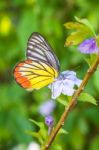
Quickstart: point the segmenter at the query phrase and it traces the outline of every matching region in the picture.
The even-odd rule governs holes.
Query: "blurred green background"
[[[63,24],[68,21],[73,21],[75,16],[88,18],[94,27],[98,34],[99,31],[99,1],[97,0],[92,1],[88,0],[29,0],[1,0],[0,3],[0,150],[11,150],[18,145],[23,144],[28,145],[30,142],[36,140],[26,133],[27,130],[33,130],[34,128],[33,124],[30,123],[29,118],[33,118],[37,121],[44,121],[44,119],[38,112],[38,108],[41,103],[49,99],[50,99],[51,94],[48,89],[44,88],[38,91],[28,92],[18,86],[13,77],[13,69],[16,63],[21,60],[25,60],[25,55],[27,43],[28,38],[32,32],[38,32],[45,36],[54,49],[56,54],[59,59],[61,66],[61,70],[75,70],[78,74],[78,78],[83,78],[84,75],[88,66],[85,61],[83,55],[78,52],[76,47],[69,47],[71,48],[64,47],[65,39],[69,33],[65,28]],[[63,150],[99,150],[99,106],[93,106],[92,104],[79,102],[75,109],[71,112],[66,122],[64,128],[70,133],[67,135],[63,135],[58,138],[58,144],[61,145]],[[97,70],[93,77],[89,82],[85,90],[91,94],[96,98],[98,104],[99,96],[99,70]],[[65,108],[58,103],[54,114],[56,121],[58,120],[63,110]],[[24,150],[20,149],[16,148],[16,150]]]

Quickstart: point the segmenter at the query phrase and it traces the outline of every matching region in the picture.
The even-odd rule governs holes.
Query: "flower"
[[[55,106],[55,101],[51,100],[48,100],[48,101],[41,104],[39,108],[39,113],[44,116],[49,116],[53,111],[56,105]]]
[[[35,142],[31,142],[28,147],[27,150],[40,150],[40,145],[39,144]]]
[[[49,136],[51,132],[53,127],[54,121],[53,117],[51,116],[46,116],[45,119],[45,123],[48,127],[48,134]]]
[[[53,125],[53,123],[54,121],[52,116],[48,116],[46,117],[45,118],[45,123],[48,127],[52,127]]]
[[[91,38],[86,40],[85,40],[79,45],[78,49],[79,49],[81,53],[91,54],[92,53],[98,53],[99,51],[99,47],[97,45],[95,38]]]
[[[52,98],[55,99],[61,94],[61,93],[65,95],[72,96],[74,92],[75,91],[74,86],[75,85],[79,86],[81,84],[82,80],[78,79],[76,76],[76,72],[72,71],[65,71],[61,73],[60,74],[58,78],[57,78],[55,82],[54,82],[48,86],[51,90],[52,92]]]

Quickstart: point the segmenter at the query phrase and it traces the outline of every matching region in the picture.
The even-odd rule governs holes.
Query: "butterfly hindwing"
[[[24,61],[20,63],[15,67],[14,71],[14,75],[15,79],[17,82],[18,83],[24,88],[30,90],[34,89],[38,89],[47,85],[53,82],[54,80],[58,75],[57,71],[52,67],[48,64],[43,63],[43,62],[29,60],[25,60],[27,61]]]

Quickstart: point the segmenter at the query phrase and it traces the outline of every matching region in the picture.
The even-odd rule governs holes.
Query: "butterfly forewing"
[[[58,60],[56,56],[53,52],[50,46],[42,36],[38,33],[33,33],[29,39],[28,41],[27,48],[27,60],[24,61],[17,64],[14,70],[14,75],[16,82],[24,88],[28,90],[37,89],[41,88],[50,84],[58,77],[59,65],[59,64]]]
[[[51,47],[45,39],[45,38],[38,33],[34,32],[30,37],[28,41],[27,48],[27,58],[33,60],[41,61],[47,63],[52,66],[55,70],[59,71],[59,62],[56,56],[53,52]]]

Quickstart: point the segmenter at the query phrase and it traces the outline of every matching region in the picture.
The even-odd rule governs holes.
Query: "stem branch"
[[[99,63],[99,55],[98,55],[94,63],[93,64],[88,70],[81,84],[78,89],[75,93],[71,99],[69,104],[68,105],[65,109],[58,123],[49,137],[49,138],[45,146],[44,145],[44,150],[48,150],[55,138],[60,129],[64,124],[64,120],[65,121],[67,117],[69,112],[70,112],[73,107],[74,109],[74,105],[75,106],[77,102],[77,98],[79,97],[81,93],[84,89],[89,80],[97,68]]]

